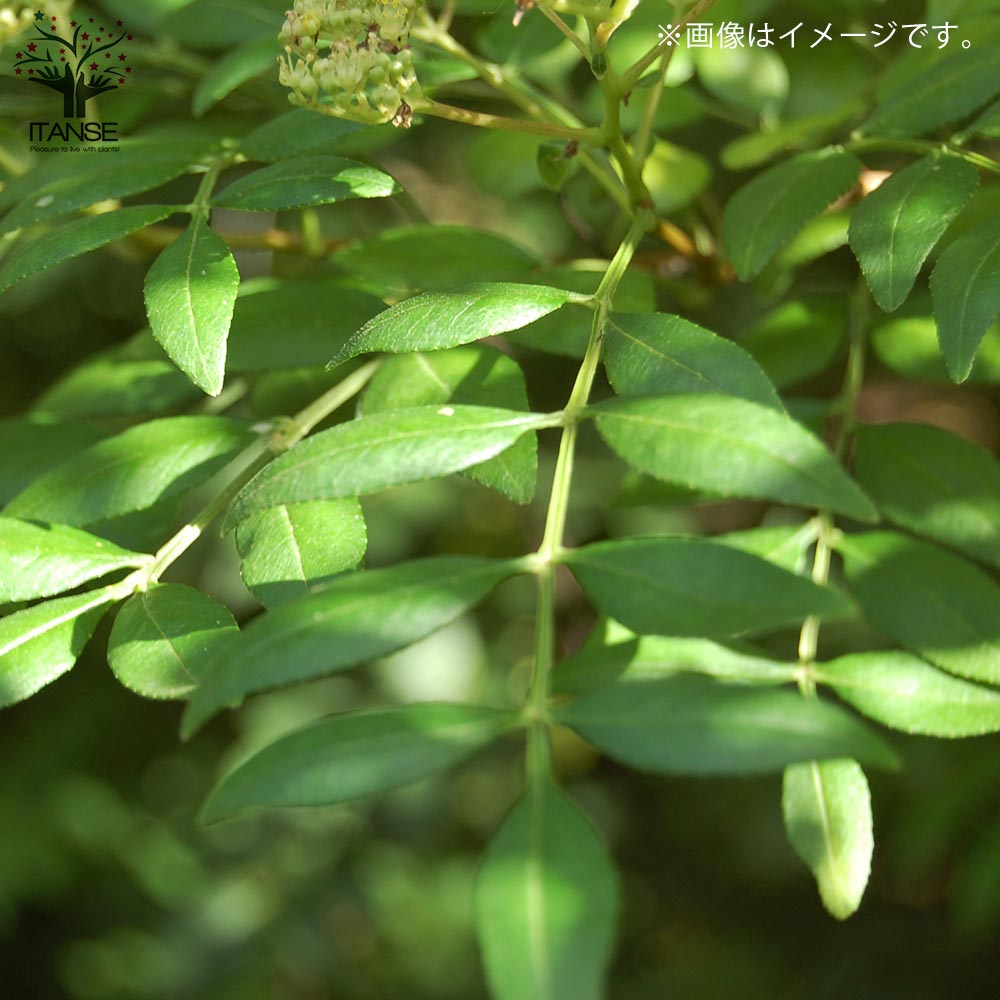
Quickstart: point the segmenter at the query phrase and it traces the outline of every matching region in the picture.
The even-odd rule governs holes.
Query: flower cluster
[[[398,125],[409,125],[410,109],[404,96],[420,96],[408,39],[413,17],[423,0],[295,0],[294,9],[287,12],[281,36],[286,55],[281,60],[279,80],[293,92],[288,97],[293,103],[366,124],[392,122]]]

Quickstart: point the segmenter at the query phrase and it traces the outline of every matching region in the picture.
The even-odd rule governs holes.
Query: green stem
[[[506,131],[515,131],[592,145],[602,145],[604,140],[601,130],[594,128],[576,128],[548,122],[509,118],[452,106],[428,99],[413,102],[413,111],[468,125]]]
[[[540,11],[578,50],[584,58],[589,62],[591,57],[591,51],[589,45],[567,25],[565,21],[554,11],[546,7],[540,7]]]
[[[620,90],[620,96],[630,92],[648,68],[665,53],[671,51],[674,46],[667,43],[669,39],[664,39],[648,51],[621,75],[619,82]],[[699,0],[677,23],[676,27],[682,29],[690,22],[699,17],[713,4],[715,0]]]
[[[247,483],[277,456],[290,448],[311,432],[319,423],[360,391],[378,369],[380,362],[373,361],[359,368],[283,424],[280,429],[258,439],[248,446],[234,461],[238,469],[216,496],[158,550],[150,563],[134,573],[122,583],[132,586],[123,596],[145,589],[159,578],[204,532],[211,523],[224,512]]]
[[[869,310],[869,298],[863,279],[859,279],[857,287],[851,298],[848,320],[849,350],[843,383],[834,407],[841,415],[841,423],[833,450],[839,462],[844,461],[855,426],[854,415],[858,396],[863,384],[866,347],[866,332]],[[809,616],[803,623],[799,636],[798,653],[800,668],[798,683],[803,695],[815,696],[815,681],[812,670],[817,655],[820,624],[819,617]],[[817,513],[820,527],[815,550],[811,575],[813,581],[824,586],[829,578],[832,544],[836,531],[832,515],[828,511],[822,510]]]
[[[544,533],[533,563],[537,575],[538,603],[533,670],[529,687],[525,715],[528,724],[526,769],[529,785],[534,788],[550,771],[550,752],[547,709],[550,692],[550,677],[555,658],[555,572],[561,554],[570,498],[578,428],[587,403],[600,360],[606,321],[616,290],[644,234],[652,223],[652,213],[642,211],[633,221],[621,245],[612,260],[593,298],[594,314],[590,339],[563,416],[563,427],[546,516]]]
[[[550,98],[538,92],[528,83],[517,78],[506,68],[479,58],[454,39],[439,23],[434,21],[426,12],[421,11],[421,26],[413,30],[413,36],[437,47],[473,68],[479,77],[510,100],[533,118],[546,120],[576,128],[583,128],[583,123],[567,109]],[[593,151],[585,148],[577,153],[583,165],[627,214],[632,214],[630,201],[617,176],[607,163],[600,160]]]
[[[925,155],[936,152],[941,152],[961,158],[981,169],[1000,174],[1000,164],[985,155],[953,146],[947,143],[925,140],[889,139],[870,138],[872,139],[856,139],[844,144],[843,148],[850,152],[898,152]]]

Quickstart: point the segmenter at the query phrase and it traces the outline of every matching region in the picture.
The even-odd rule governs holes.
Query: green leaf
[[[893,174],[859,204],[851,220],[849,241],[875,300],[884,311],[892,312],[905,301],[928,255],[950,224],[969,200],[979,184],[978,169],[957,156],[935,155],[926,157]]]
[[[886,93],[861,131],[866,135],[891,136],[916,136],[956,121],[976,110],[1000,92],[1000,45],[990,45],[971,51],[957,52],[942,59],[913,76],[904,79]]]
[[[125,343],[94,355],[56,381],[34,402],[33,413],[54,417],[94,417],[146,415],[184,408],[202,398],[198,389],[164,357],[163,352],[148,333],[141,333]]]
[[[522,329],[509,332],[504,338],[513,343],[535,350],[580,359],[584,356],[589,339],[594,313],[576,298],[565,306],[531,323]],[[577,293],[578,297],[591,296],[595,293],[607,268],[606,262],[598,260],[575,261],[575,266],[543,268],[534,275],[537,280],[545,284]],[[625,272],[615,294],[615,306],[623,312],[650,312],[656,310],[656,295],[651,275],[631,268]]]
[[[216,650],[224,637],[238,632],[237,624],[228,610],[202,592],[187,586],[168,583],[155,585],[130,597],[119,611],[109,640],[108,659],[113,672],[125,687],[149,698],[183,698],[193,690],[199,679],[199,666]]]
[[[775,565],[794,573],[804,573],[807,568],[808,549],[816,538],[816,527],[808,521],[804,524],[765,525],[755,528],[715,536],[713,540],[755,555]]]
[[[269,372],[281,369],[324,365],[361,326],[384,308],[381,300],[357,289],[345,287],[328,276],[313,278],[257,278],[241,284],[231,324],[227,367],[230,372]]]
[[[843,556],[845,572],[852,591],[872,627],[953,674],[993,683],[1000,683],[1000,589],[989,576],[965,560],[935,546],[891,532],[872,532],[841,537],[836,546]]]
[[[211,794],[201,817],[208,824],[251,809],[284,806],[322,806],[365,798],[420,779],[455,765],[488,743],[516,721],[514,714],[484,707],[428,703],[338,714],[318,721],[285,736],[260,751],[223,778]]]
[[[786,301],[763,316],[739,336],[737,343],[754,358],[777,388],[784,389],[823,371],[836,355],[843,337],[846,313],[842,300],[824,297]]]
[[[0,503],[6,503],[32,482],[67,459],[101,440],[105,435],[95,427],[81,421],[55,422],[37,419],[0,419]]]
[[[362,417],[311,436],[269,464],[240,493],[228,510],[222,529],[227,532],[255,512],[283,504],[362,495],[390,486],[443,476],[482,462],[512,445],[524,432],[547,423],[545,417],[488,407],[448,406],[414,408]]]
[[[362,411],[365,415],[414,406],[453,403],[501,407],[513,410],[529,410],[525,379],[517,363],[507,355],[485,345],[470,345],[449,350],[424,353],[418,352],[388,359],[370,382],[363,399]],[[537,474],[537,445],[535,433],[528,432],[504,451],[485,462],[467,469],[465,474],[519,503],[529,503],[534,493]]]
[[[964,141],[969,138],[976,137],[988,139],[995,139],[1000,138],[1000,102],[999,100],[983,110],[971,124],[953,138]]]
[[[24,700],[65,673],[73,666],[114,596],[109,588],[100,591],[60,598],[38,604],[0,619],[0,708]]]
[[[274,36],[267,35],[250,41],[227,53],[211,65],[198,82],[192,97],[192,112],[195,118],[201,117],[212,107],[247,81],[274,67],[279,57],[279,46]]]
[[[119,209],[115,211],[79,219],[25,243],[0,264],[0,293],[30,275],[45,270],[65,261],[124,238],[181,210],[181,206],[141,205]]]
[[[658,139],[654,143],[643,167],[643,179],[649,190],[658,213],[665,215],[676,213],[690,205],[705,189],[712,180],[712,168],[706,159],[692,150]]]
[[[868,881],[874,844],[871,802],[867,780],[860,766],[854,760],[827,760],[790,765],[784,772],[782,808],[788,838],[798,856],[813,872],[825,907],[832,916],[842,920],[852,915],[859,907]]]
[[[555,690],[561,693],[581,693],[614,681],[643,682],[682,672],[702,674],[720,679],[747,683],[776,684],[794,682],[798,674],[798,665],[770,660],[747,647],[747,651],[705,639],[637,634],[608,618],[593,631],[579,651],[557,664],[553,678]]]
[[[200,686],[194,692],[182,723],[182,735],[189,736],[221,708],[238,703],[248,694],[320,677],[396,651],[433,632],[477,604],[496,585],[515,571],[509,562],[462,557],[443,557],[400,564],[393,567],[345,575],[331,582],[327,587],[257,618],[214,653],[203,669]]]
[[[586,817],[548,780],[527,793],[508,814],[488,846],[477,879],[475,896],[477,929],[487,978],[496,1000],[601,1000],[605,995],[605,980],[614,940],[618,909],[619,882],[604,845]]]
[[[816,666],[814,679],[833,688],[841,698],[863,714],[885,725],[908,733],[938,737],[967,737],[1000,731],[1000,692],[949,675],[905,652],[880,651],[847,655]]]
[[[262,604],[270,608],[307,594],[314,586],[325,583],[343,571],[356,567],[363,559],[367,544],[367,532],[361,506],[354,497],[338,500],[277,506],[255,514],[238,526],[236,541],[241,560],[241,574],[246,585]]]
[[[850,605],[836,592],[734,548],[705,539],[681,537],[652,537],[603,542],[567,551],[562,558],[599,609],[639,633],[699,636],[721,636],[750,631],[761,632],[802,621],[808,615],[833,616],[849,613]]]
[[[419,350],[431,351],[457,346],[520,328],[558,309],[573,297],[572,293],[548,286],[506,283],[478,283],[454,292],[430,292],[405,300],[374,317],[349,341],[331,363],[338,364],[360,354],[371,352],[406,353]]]
[[[975,558],[1000,567],[1000,537],[996,531],[1000,520],[1000,463],[990,454],[968,440],[928,424],[898,423],[863,426],[856,439],[853,461],[855,475],[887,519],[918,534],[950,545]]]
[[[817,438],[791,418],[768,407],[737,398],[714,395],[675,396],[610,400],[589,408],[603,437],[615,453],[635,468],[663,480],[728,496],[757,498],[813,508],[825,508],[864,521],[876,520],[876,512],[868,500]]]
[[[806,148],[816,144],[859,110],[860,102],[851,102],[833,112],[797,118],[784,122],[769,130],[749,133],[728,142],[720,151],[720,161],[728,170],[743,170],[768,162],[781,152]]]
[[[496,234],[466,226],[448,225],[419,225],[386,230],[371,238],[351,242],[332,255],[334,262],[351,273],[392,290],[411,292],[459,287],[475,281],[487,273],[495,280],[508,281],[521,279],[537,265],[537,260],[518,245]]]
[[[741,347],[677,316],[655,313],[633,314],[615,313],[608,319],[604,359],[610,382],[618,395],[663,395],[697,393],[732,395],[780,410],[784,409],[774,388],[758,364]]]
[[[735,270],[741,280],[748,281],[757,276],[776,253],[804,226],[847,192],[856,181],[862,165],[854,156],[842,150],[828,148],[798,155],[781,165],[768,169],[738,191],[727,203],[723,221],[723,238]]]
[[[280,211],[334,203],[357,198],[378,198],[393,195],[400,188],[390,176],[375,168],[343,157],[326,155],[313,155],[299,157],[261,168],[234,181],[211,199],[215,207],[263,212]]]
[[[225,375],[226,345],[240,278],[236,263],[228,246],[208,225],[206,217],[196,214],[185,231],[158,256],[147,273],[144,291],[146,308],[152,334],[179,368],[202,390],[213,397],[221,392]]]
[[[158,500],[184,492],[213,475],[255,437],[246,426],[234,420],[215,416],[183,416],[149,421],[98,443],[70,458],[33,482],[7,505],[5,515],[79,526],[153,506]]]
[[[120,548],[106,540],[70,527],[36,523],[0,516],[0,604],[46,597],[63,592],[117,569],[141,566],[153,557]]]
[[[98,163],[79,166],[69,176],[58,176],[33,188],[0,222],[0,234],[56,217],[65,215],[109,199],[120,199],[160,187],[189,169],[198,159],[199,151],[190,144],[174,150],[138,144],[132,147],[125,146],[110,159],[114,165],[104,163],[105,157],[95,157]],[[77,161],[82,158],[70,156]]]
[[[994,219],[990,219],[962,235],[946,248],[938,259],[930,278],[930,287],[941,348],[952,378],[959,382],[968,377],[979,345],[987,329],[1000,312],[1000,232]]]
[[[851,756],[884,768],[895,766],[895,754],[885,741],[856,718],[833,704],[785,690],[723,683],[695,675],[679,675],[641,683],[615,683],[586,694],[553,712],[557,720],[569,726],[613,759],[637,769],[670,774],[746,774],[778,771],[790,763]]]
[[[872,349],[882,363],[907,378],[924,381],[949,381],[948,371],[939,346],[937,327],[930,314],[894,318],[876,327],[871,334]],[[994,322],[987,329],[976,355],[969,377],[970,383],[1000,383],[1000,323]]]
[[[297,109],[267,120],[241,141],[239,149],[248,159],[264,162],[271,162],[316,152],[350,154],[360,138],[373,130],[357,123],[318,114],[311,110]]]

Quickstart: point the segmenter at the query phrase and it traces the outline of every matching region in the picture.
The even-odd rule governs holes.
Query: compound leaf
[[[181,416],[148,421],[85,449],[39,478],[11,500],[4,512],[9,516],[80,526],[153,506],[159,500],[183,492],[210,477],[254,439],[251,431],[238,421],[216,416]]]
[[[199,590],[178,584],[168,583],[155,585],[130,597],[119,611],[109,640],[108,657],[111,668],[123,685],[144,696],[152,698],[182,698],[197,685],[199,667],[223,637],[238,632],[237,624],[227,609]]]
[[[517,363],[507,355],[485,345],[471,345],[448,350],[425,353],[417,352],[388,359],[370,383],[363,400],[363,413],[368,414],[395,409],[452,402],[528,411],[529,405],[524,377]],[[537,436],[529,432],[504,451],[485,462],[467,469],[465,474],[519,503],[528,503],[533,496],[537,474]]]
[[[1000,566],[1000,538],[996,532],[1000,519],[1000,465],[994,457],[972,442],[935,426],[916,423],[896,423],[864,426],[857,435],[852,461],[856,478],[887,519],[911,531],[952,546],[977,559]]]
[[[979,346],[987,329],[1000,312],[1000,231],[994,219],[989,219],[960,236],[942,252],[931,274],[930,287],[939,342],[952,380],[960,382],[968,377]]]
[[[636,314],[614,313],[608,320],[604,359],[612,387],[619,395],[641,396],[706,393],[737,396],[779,410],[783,408],[773,386],[756,361],[736,344],[677,316],[655,313]]]
[[[482,462],[510,446],[525,432],[546,422],[544,417],[489,407],[449,406],[445,407],[421,407],[370,415],[339,425],[308,438],[271,463],[244,488],[229,509],[223,526],[226,532],[253,513],[278,505],[362,495],[390,486],[442,476]]]
[[[375,168],[343,157],[326,155],[310,155],[286,160],[260,168],[234,181],[211,199],[215,207],[263,212],[281,211],[333,203],[351,199],[388,197],[400,189],[390,176]]]
[[[835,591],[773,565],[756,556],[710,540],[684,537],[652,537],[603,542],[568,551],[563,557],[586,592],[604,612],[638,633],[698,636],[721,636],[750,631],[765,631],[800,621],[808,615],[827,616],[849,613],[850,605]]]
[[[817,666],[816,679],[834,689],[841,698],[863,714],[885,725],[908,733],[939,737],[965,737],[1000,731],[1000,692],[946,674],[913,655],[898,651],[878,651],[847,655]]]
[[[0,707],[5,707],[25,699],[66,672],[73,666],[114,596],[108,587],[100,591],[59,598],[38,604],[0,619]]]
[[[117,569],[140,566],[153,557],[123,549],[107,540],[71,527],[25,521],[0,515],[0,604],[46,597],[63,592]]]
[[[682,674],[653,681],[611,684],[583,695],[556,711],[554,716],[618,762],[643,770],[675,774],[736,774],[774,772],[792,763],[850,756],[883,767],[895,767],[895,755],[889,745],[860,720],[831,703],[772,688],[722,683],[706,677]]]
[[[249,809],[284,806],[322,806],[368,797],[441,771],[463,760],[517,721],[514,714],[484,707],[427,703],[340,714],[321,719],[270,744],[226,776],[212,792],[202,816],[204,822],[213,822]]]
[[[477,880],[475,897],[477,928],[488,980],[497,1000],[600,1000],[604,995],[604,983],[611,952],[618,909],[618,879],[606,850],[594,828],[576,806],[548,781],[527,792],[506,817],[487,848]]]
[[[890,532],[872,532],[842,537],[836,545],[843,555],[845,571],[852,592],[872,627],[953,674],[993,683],[1000,683],[1000,588],[989,576],[964,559],[928,543]]]
[[[728,496],[760,498],[813,508],[826,508],[863,521],[876,520],[876,513],[869,500],[845,473],[820,440],[787,415],[746,400],[715,395],[609,399],[589,409],[597,418],[598,429],[611,448],[630,465],[659,479]]]
[[[837,919],[846,919],[858,909],[868,881],[874,844],[870,793],[867,780],[860,766],[854,760],[826,760],[791,765],[784,771],[782,809],[787,835],[796,853],[814,874],[824,906]]]
[[[350,574],[334,580],[323,589],[264,614],[213,651],[211,661],[202,668],[201,683],[192,696],[182,724],[182,733],[189,736],[221,708],[239,702],[245,695],[322,676],[398,650],[435,631],[478,603],[495,585],[515,571],[511,563],[467,557],[440,557],[401,564],[388,568]]]
[[[419,350],[435,350],[467,344],[485,337],[518,329],[558,309],[573,297],[573,293],[549,286],[507,283],[478,283],[458,291],[430,292],[415,296],[387,309],[366,323],[333,360],[332,364],[338,364],[359,354],[371,352],[407,353]]]
[[[950,224],[969,200],[979,184],[978,169],[958,156],[926,156],[896,172],[863,200],[855,211],[850,224],[849,241],[875,300],[885,312],[894,311],[905,301],[928,255]]]
[[[181,210],[183,206],[141,205],[122,208],[115,211],[78,219],[28,242],[0,263],[0,293],[30,275],[45,270],[65,261],[124,238]]]
[[[761,174],[738,191],[727,203],[723,220],[723,238],[735,270],[741,280],[748,281],[756,277],[781,248],[801,229],[853,186],[861,170],[861,163],[851,153],[831,148],[801,154]]]
[[[179,368],[202,390],[213,397],[221,392],[225,375],[226,348],[240,277],[236,263],[228,246],[209,226],[205,217],[197,214],[182,234],[160,253],[147,273],[144,292],[147,313],[152,334]]]
[[[367,544],[367,531],[360,504],[354,497],[337,500],[281,505],[258,512],[240,524],[236,532],[236,541],[241,560],[241,574],[246,585],[262,604],[270,608],[307,594],[312,587],[327,582],[339,573],[357,566],[364,556]]]
[[[861,130],[866,135],[891,136],[916,136],[958,120],[974,111],[1000,92],[1000,45],[990,45],[970,51],[957,52],[944,58],[911,77],[904,78],[887,92]]]

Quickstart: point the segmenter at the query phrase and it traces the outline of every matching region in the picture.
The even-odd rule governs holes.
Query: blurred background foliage
[[[254,748],[317,716],[366,704],[440,698],[502,701],[526,681],[533,623],[530,582],[505,583],[478,614],[369,669],[257,699],[183,746],[177,739],[178,706],[142,701],[118,686],[104,662],[107,621],[71,675],[2,715],[0,731],[0,994],[13,1000],[320,1000],[471,1000],[484,996],[471,921],[471,888],[476,856],[520,788],[520,759],[510,743],[494,747],[446,780],[426,781],[363,806],[261,815],[201,829],[196,812],[215,776]],[[897,737],[906,765],[898,775],[872,774],[877,844],[872,884],[858,917],[841,926],[825,914],[781,827],[778,778],[731,781],[644,778],[601,760],[567,732],[557,741],[557,763],[572,791],[603,829],[625,873],[625,911],[610,995],[615,1000],[747,998],[993,998],[1000,917],[1000,758],[995,737],[954,742]],[[672,65],[650,180],[661,216],[690,234],[698,251],[686,255],[670,245],[640,254],[620,304],[675,311],[744,343],[789,396],[797,417],[822,422],[819,403],[840,380],[844,299],[856,269],[846,247],[846,210],[813,222],[753,288],[731,282],[715,256],[721,206],[781,127],[820,135],[849,120],[878,80],[904,79],[941,55],[897,45],[874,53],[845,39],[825,47],[678,54]],[[558,274],[581,289],[597,283],[587,260],[604,257],[622,233],[615,208],[580,170],[555,194],[538,174],[538,139],[427,120],[409,131],[345,126],[317,117],[286,136],[306,148],[329,139],[397,176],[411,200],[384,204],[353,202],[270,218],[218,212],[212,221],[235,239],[242,276],[327,277],[398,296],[428,283],[420,261],[458,246],[449,274],[494,280]],[[133,417],[189,405],[188,385],[143,334],[142,276],[162,241],[154,227],[102,254],[83,257],[24,282],[0,298],[0,419],[30,410],[88,415],[80,429],[116,430]],[[124,19],[140,41],[135,86],[106,99],[101,110],[128,136],[175,136],[178,142],[242,135],[288,110],[266,41],[278,33],[286,0],[108,0],[91,8]],[[992,330],[970,383],[952,387],[938,358],[925,293],[873,332],[876,357],[860,403],[869,419],[920,417],[999,448],[1000,330]],[[371,567],[433,552],[526,552],[540,534],[540,509],[516,507],[468,480],[398,488],[365,500]],[[585,436],[568,540],[670,530],[713,533],[756,525],[764,508],[752,503],[710,503],[623,473],[592,437]],[[541,15],[512,28],[508,0],[458,0],[455,34],[471,47],[544,85],[586,117],[599,97],[590,72]],[[1000,3],[990,0],[912,2],[721,0],[712,19],[850,25],[949,19],[975,40],[1000,40]],[[516,339],[534,408],[556,408],[568,394],[587,321],[566,310]],[[275,369],[240,373],[231,386],[244,413],[260,418],[293,410],[332,380],[321,368],[296,368],[273,325]],[[150,366],[148,392],[98,413],[65,376],[100,350]],[[6,75],[0,81],[0,169],[5,180],[52,162],[28,153],[25,123],[43,112],[45,97]],[[246,619],[257,607],[240,583],[232,544],[214,540],[181,559],[169,578],[197,584]],[[452,60],[426,54],[422,78],[438,80],[451,103],[504,111],[502,102]],[[352,250],[387,229],[416,225],[474,226],[509,241],[427,243],[426,231],[375,254]],[[652,45],[669,7],[646,0],[612,43],[611,58],[625,65]],[[564,652],[583,641],[593,617],[566,576],[559,611]],[[246,81],[218,102],[202,81],[233,50],[249,54]],[[180,513],[171,505],[119,528],[131,536],[161,538]],[[958,226],[997,216],[997,184],[974,197]],[[827,656],[861,645],[858,625],[823,630]],[[185,176],[167,186],[168,197],[189,198],[197,179]],[[796,637],[776,637],[772,652],[788,655]],[[554,439],[543,433],[543,483]]]

